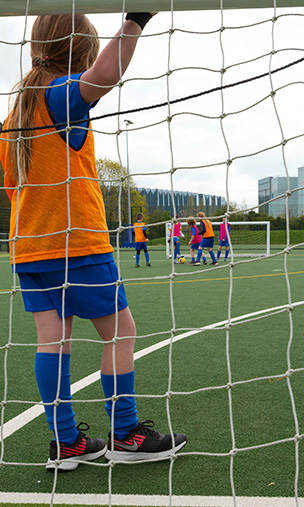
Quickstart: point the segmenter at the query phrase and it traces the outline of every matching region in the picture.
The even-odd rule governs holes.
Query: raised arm
[[[146,23],[152,16],[150,13],[139,13],[135,14],[128,14],[121,30],[118,31],[116,35],[106,46],[99,55],[93,66],[81,75],[79,87],[81,96],[86,103],[92,102],[107,94],[117,83],[126,70],[132,58],[137,44],[138,38],[142,31],[142,29]],[[97,85],[104,86],[107,88],[99,88],[86,83],[91,83]],[[141,20],[145,14],[146,16],[143,23]],[[120,54],[121,56],[121,69],[120,66]],[[120,38],[122,31],[124,36]],[[137,15],[141,16],[138,21]],[[129,19],[132,17],[136,20]],[[119,47],[121,44],[121,50]]]

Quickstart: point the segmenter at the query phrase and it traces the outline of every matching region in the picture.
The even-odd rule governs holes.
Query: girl
[[[202,239],[201,235],[199,233],[198,226],[197,228],[195,219],[188,219],[187,222],[188,224],[191,228],[191,236],[190,240],[188,244],[190,247],[190,253],[191,259],[190,264],[195,265],[196,265],[195,255],[194,250],[198,250],[200,243]],[[204,262],[205,265],[208,262]]]
[[[151,428],[150,422],[139,423],[134,395],[134,362],[133,357],[135,326],[113,258],[94,158],[94,142],[89,120],[89,111],[119,80],[130,62],[142,29],[153,15],[149,13],[132,13],[127,15],[122,28],[98,56],[99,44],[96,30],[85,15],[77,14],[73,20],[71,15],[41,16],[34,21],[31,40],[32,68],[23,80],[22,87],[4,127],[15,132],[2,132],[0,146],[0,159],[5,172],[5,186],[11,202],[10,242],[11,262],[19,276],[25,309],[33,313],[38,335],[38,346],[35,363],[35,372],[49,427],[56,437],[50,444],[50,455],[46,469],[74,470],[81,460],[93,460],[105,454],[108,459],[151,459],[172,454],[186,443],[186,436],[178,433],[172,446],[170,435],[162,435]],[[108,451],[104,440],[87,438],[76,425],[71,401],[70,382],[70,360],[73,319],[74,315],[91,320],[105,344],[101,362],[101,380],[106,400],[106,410],[111,419],[114,410],[114,429],[109,435]],[[64,129],[56,127],[56,123],[66,123],[69,115],[69,121],[88,120]],[[114,373],[116,373],[116,394],[128,395],[117,399],[113,408],[111,398],[114,393]],[[17,142],[20,112],[23,129],[31,126],[33,130],[22,130],[22,139]],[[113,365],[113,341],[116,329],[116,337],[129,337],[115,344],[115,365]],[[60,379],[59,393],[57,401],[57,385]],[[47,130],[37,130],[47,124]],[[72,29],[77,35],[71,38]]]

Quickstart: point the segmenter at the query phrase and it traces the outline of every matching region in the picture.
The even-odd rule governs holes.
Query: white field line
[[[201,496],[172,496],[172,506],[177,507],[234,507],[233,498],[222,496],[215,497]],[[126,506],[164,507],[169,505],[169,497],[164,495],[111,495],[111,505],[128,507]],[[54,505],[62,504],[69,505],[109,505],[109,495],[77,494],[54,494]],[[236,503],[237,507],[295,507],[295,499],[288,497],[236,497]],[[8,493],[0,493],[0,503],[10,503],[21,506],[22,503],[33,504],[50,504],[51,494],[41,493]],[[304,498],[298,499],[298,507],[304,507]]]
[[[36,418],[44,412],[44,409],[42,403],[38,403],[10,420],[3,425],[3,440],[11,435]],[[71,391],[72,395],[100,379],[100,370],[87,376],[71,385]],[[173,342],[176,342],[193,335],[206,330],[211,330],[224,325],[227,324],[227,319],[219,322],[186,332],[180,335],[173,337]],[[134,353],[134,360],[137,360],[170,344],[171,340],[167,339]],[[266,309],[236,317],[231,319],[231,322],[235,322],[247,319],[267,313],[269,313],[283,309],[288,307],[288,304]],[[304,301],[292,303],[293,307],[304,305]],[[1,441],[1,434],[0,436],[0,443]]]

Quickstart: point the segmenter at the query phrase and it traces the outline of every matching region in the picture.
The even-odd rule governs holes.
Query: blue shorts
[[[200,243],[192,243],[190,247],[190,248],[194,250],[195,250],[196,248],[197,250],[200,245]]]
[[[229,242],[228,239],[226,240],[219,240],[219,246],[229,246]]]
[[[110,315],[127,307],[128,305],[123,284],[117,286],[118,272],[115,262],[83,266],[68,270],[68,283],[72,284],[65,290],[64,313],[65,317],[75,315],[81,318],[92,319]],[[62,318],[62,286],[65,281],[65,270],[60,271],[36,273],[19,273],[19,276],[23,299],[26,311],[33,312],[38,312],[56,309],[59,316]],[[116,306],[116,290],[118,289],[117,302]],[[52,287],[61,287],[53,290]]]
[[[203,238],[200,244],[201,247],[204,248],[213,248],[214,242],[214,237],[210,237],[212,238]]]
[[[135,249],[138,250],[143,250],[147,249],[147,242],[136,242],[135,245]]]
[[[173,238],[173,243],[174,245],[181,240],[180,239],[180,238],[175,236]]]

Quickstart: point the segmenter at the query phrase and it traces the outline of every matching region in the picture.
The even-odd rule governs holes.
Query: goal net
[[[119,44],[119,80],[91,111],[91,126],[84,122],[76,127],[88,135],[94,133],[98,176],[84,178],[70,172],[74,153],[67,149],[65,178],[54,186],[46,179],[27,185],[5,186],[1,167],[0,208],[8,210],[7,200],[2,201],[3,194],[15,192],[15,216],[20,229],[8,239],[7,221],[0,224],[0,359],[1,363],[0,478],[0,503],[94,505],[215,507],[301,507],[303,503],[303,341],[304,299],[303,295],[304,197],[303,148],[303,55],[304,1],[290,0],[20,0],[0,1],[0,52],[3,70],[0,80],[0,120],[3,124],[8,114],[7,101],[22,100],[24,77],[31,67],[31,29],[35,15],[87,13],[97,29],[102,50],[122,26],[127,12],[159,11],[141,33],[133,60],[123,75]],[[64,283],[50,287],[49,292],[62,288],[62,309],[70,287],[115,286],[116,297],[123,281],[137,329],[135,344],[136,396],[140,419],[155,419],[155,429],[167,434],[186,432],[188,443],[179,453],[147,463],[115,463],[104,458],[81,463],[73,478],[58,473],[59,459],[53,476],[45,473],[50,438],[33,368],[36,347],[36,329],[29,313],[25,313],[15,259],[16,243],[61,234],[65,237]],[[69,247],[73,233],[93,231],[79,224],[71,211],[70,190],[80,180],[98,183],[105,193],[106,211],[119,276],[107,284],[102,280],[80,284],[71,281]],[[104,410],[105,399],[100,384],[100,357],[106,346],[89,322],[75,318],[72,339],[69,326],[63,318],[58,381],[60,385],[63,348],[68,341],[73,341],[71,392],[77,420],[91,424],[91,436],[107,437],[110,426]],[[172,258],[174,245],[166,240],[178,217],[196,216],[202,210],[214,226],[216,255],[220,217],[226,216],[231,225],[228,262],[206,267],[175,264]],[[65,220],[63,230],[44,235],[49,220],[58,212],[49,200],[45,204],[49,212],[39,235],[22,235],[22,218],[19,214],[23,191],[32,185],[37,192],[46,187],[61,191]],[[144,213],[149,259],[135,250],[121,248],[123,236],[130,240],[137,212]],[[64,136],[66,141],[75,126],[70,117],[70,99],[68,95],[65,122],[51,125],[55,132],[44,131],[45,125],[33,125],[32,138]],[[116,357],[118,345],[131,337],[120,337],[117,310],[113,340],[114,385],[113,404],[125,396],[117,393]],[[167,189],[169,197],[152,208],[137,189]],[[184,218],[180,218],[185,239],[181,244],[181,255],[189,255],[190,230]],[[48,177],[55,170],[58,159],[48,152],[43,162]],[[15,141],[17,154],[23,139],[23,120],[21,113]],[[177,201],[176,192],[191,192],[190,202]],[[71,57],[76,34],[73,23],[69,37]],[[50,404],[55,410],[63,403],[58,392]],[[11,244],[12,267],[6,252],[7,243]],[[0,143],[7,142],[7,128],[3,128]],[[69,60],[68,85],[73,82]],[[240,210],[245,221],[237,221]]]
[[[245,221],[243,222],[230,222],[231,229],[230,234],[230,239],[235,257],[254,257],[270,255],[270,221],[249,222]],[[181,255],[189,257],[189,243],[191,236],[191,228],[187,222],[181,221],[181,230],[185,238],[180,237],[181,247]],[[171,251],[170,247],[171,243],[167,241],[171,238],[172,223],[166,223],[166,236],[167,240],[166,249],[166,257],[171,258]],[[217,252],[220,227],[220,222],[212,222],[211,221],[215,237],[214,250]],[[199,227],[199,222],[197,222],[197,226]]]

